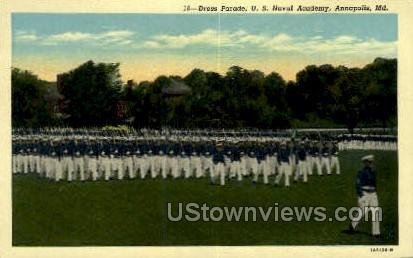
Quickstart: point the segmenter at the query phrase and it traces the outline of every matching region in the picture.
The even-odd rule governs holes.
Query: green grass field
[[[13,175],[13,246],[94,246],[187,245],[344,245],[398,244],[398,165],[396,152],[375,151],[371,152],[357,151],[346,151],[339,154],[343,174],[328,176],[310,176],[308,184],[300,183],[294,184],[289,188],[268,186],[260,184],[255,185],[246,180],[241,182],[229,181],[226,186],[210,185],[207,179],[192,179],[164,180],[160,179],[87,182],[52,182],[34,175]],[[362,222],[359,227],[360,232],[354,235],[347,235],[341,231],[348,227],[348,222],[319,222],[315,221],[307,222],[264,222],[260,220],[256,222],[170,222],[167,218],[167,202],[184,203],[193,202],[201,204],[206,203],[210,206],[261,206],[268,207],[278,203],[279,207],[288,206],[322,206],[327,208],[331,214],[336,207],[343,206],[348,208],[358,204],[354,188],[355,175],[360,166],[360,157],[368,153],[373,153],[376,157],[379,203],[383,210],[383,221],[381,225],[382,237],[378,240],[369,235],[371,228],[371,222]]]

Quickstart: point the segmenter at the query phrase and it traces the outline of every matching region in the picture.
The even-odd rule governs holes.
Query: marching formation
[[[247,141],[241,142],[225,142],[221,141],[201,142],[178,142],[167,140],[144,141],[140,140],[122,139],[91,140],[85,141],[58,138],[50,141],[37,140],[33,141],[23,140],[16,140],[13,145],[13,173],[36,173],[47,178],[57,181],[90,180],[132,179],[137,178],[141,179],[162,177],[175,179],[182,178],[194,178],[209,177],[212,183],[225,185],[226,180],[235,180],[239,181],[250,178],[254,184],[260,182],[269,185],[271,177],[276,185],[280,184],[282,179],[285,186],[290,186],[290,180],[308,182],[308,176],[314,172],[318,175],[332,174],[333,168],[338,175],[340,168],[337,143],[333,142],[294,141],[266,142],[259,143]]]
[[[25,131],[17,130],[13,132],[13,173],[35,173],[52,180],[58,181],[63,180],[72,181],[126,179],[169,178],[173,179],[184,178],[209,178],[212,184],[225,185],[227,180],[250,180],[254,183],[258,183],[290,186],[291,181],[308,182],[310,175],[340,174],[339,150],[352,149],[379,149],[390,150],[397,149],[396,137],[384,135],[367,136],[363,135],[331,135],[316,133],[308,133],[297,140],[296,131],[271,132],[217,131],[212,133],[207,131],[191,131],[169,130],[164,131],[150,130],[109,133],[101,130],[71,129],[60,130],[34,131]]]

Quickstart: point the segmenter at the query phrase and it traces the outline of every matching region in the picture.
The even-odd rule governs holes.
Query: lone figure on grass
[[[361,221],[364,216],[368,216],[370,210],[372,214],[372,235],[378,238],[380,235],[380,229],[381,211],[378,205],[378,199],[376,189],[376,174],[373,169],[374,155],[367,155],[361,159],[364,165],[363,169],[362,169],[357,173],[356,182],[356,190],[358,197],[358,207],[359,205],[358,213],[351,222],[349,226],[349,233],[355,233],[357,225]]]

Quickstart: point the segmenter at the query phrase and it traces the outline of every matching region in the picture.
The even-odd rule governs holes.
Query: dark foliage
[[[349,68],[342,66],[335,67],[328,64],[319,66],[309,65],[296,74],[296,81],[286,82],[276,71],[267,75],[257,70],[247,70],[237,66],[230,67],[225,75],[195,69],[183,78],[176,76],[159,76],[153,82],[143,81],[138,84],[132,81],[123,86],[119,74],[119,64],[96,64],[90,61],[69,72],[59,75],[57,85],[62,97],[59,110],[63,112],[63,123],[72,126],[99,126],[109,124],[130,123],[137,127],[157,127],[166,126],[192,128],[214,127],[229,128],[253,127],[258,128],[281,128],[303,126],[347,126],[350,130],[358,126],[396,126],[397,108],[397,59],[378,58],[363,68]],[[44,107],[38,104],[42,82],[32,75],[24,77],[24,72],[13,74],[13,119],[14,125],[23,126],[38,125],[36,115]],[[118,102],[126,103],[126,114],[119,117]]]

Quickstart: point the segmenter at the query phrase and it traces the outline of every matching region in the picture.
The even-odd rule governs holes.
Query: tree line
[[[397,125],[397,59],[376,58],[373,62],[361,68],[349,68],[344,66],[320,65],[309,65],[297,73],[295,81],[287,81],[278,73],[265,74],[258,70],[248,70],[238,66],[231,67],[223,74],[194,68],[186,77],[160,75],[153,81],[143,81],[139,83],[132,81],[122,82],[118,63],[96,63],[89,61],[72,70],[57,76],[57,84],[52,84],[41,79],[29,72],[15,68],[12,71],[12,106],[13,126],[30,127],[61,125],[76,127],[128,124],[138,127],[158,128],[164,126],[183,128],[265,128],[312,127],[346,127],[350,129],[360,126],[374,126],[385,127]]]

